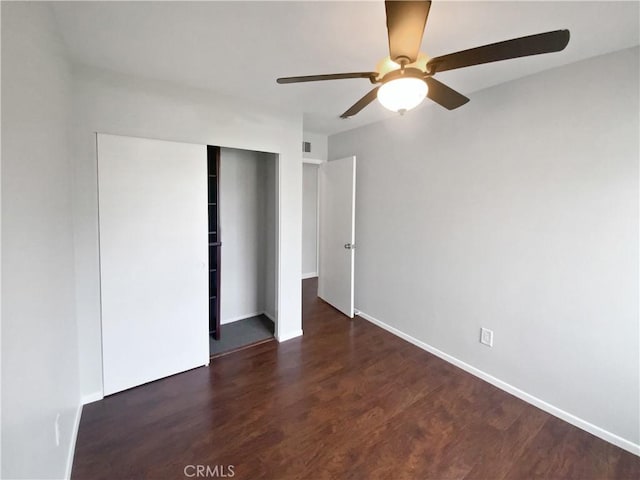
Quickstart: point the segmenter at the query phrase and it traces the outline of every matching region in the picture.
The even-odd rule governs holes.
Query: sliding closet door
[[[104,394],[110,394],[209,363],[208,328],[207,146],[98,134],[98,171]]]

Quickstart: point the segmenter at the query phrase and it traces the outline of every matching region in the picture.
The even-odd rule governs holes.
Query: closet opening
[[[274,339],[276,313],[277,277],[276,253],[277,195],[277,154],[213,146],[207,146],[209,271],[209,354],[213,358]]]

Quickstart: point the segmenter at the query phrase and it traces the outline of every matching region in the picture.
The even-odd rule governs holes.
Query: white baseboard
[[[318,273],[316,272],[311,272],[309,273],[304,273],[302,274],[302,278],[303,280],[306,279],[318,277]]]
[[[302,329],[295,331],[286,333],[281,335],[276,335],[276,337],[277,341],[281,343],[294,338],[299,337],[303,335],[303,333]]]
[[[65,475],[65,479],[70,480],[72,471],[76,443],[80,424],[81,415],[82,415],[83,404],[79,404],[77,408],[71,435],[68,455]]]
[[[634,443],[589,422],[561,409],[487,373],[401,331],[359,310],[358,316],[378,326],[428,352],[433,354],[444,360],[489,383],[543,410],[548,413],[561,419],[606,441],[640,457],[640,445]]]
[[[101,391],[97,391],[90,394],[84,395],[81,397],[81,401],[82,405],[86,405],[103,399],[104,397],[102,392]]]
[[[261,313],[266,317],[272,322],[274,323],[274,326],[276,322],[275,318],[275,315],[271,315],[271,314],[265,311]]]
[[[229,324],[238,321],[257,316],[261,315],[263,312],[259,311],[261,312],[257,312],[249,314],[241,315],[236,317],[232,317],[227,319],[221,320],[220,324],[223,325]]]

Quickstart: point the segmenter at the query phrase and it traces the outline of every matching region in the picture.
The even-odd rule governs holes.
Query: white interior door
[[[356,156],[324,163],[319,167],[320,205],[320,217],[319,234],[320,232],[318,296],[351,318],[354,314],[354,265],[355,231],[355,198]]]
[[[205,146],[119,136],[98,134],[98,163],[100,251],[104,395],[110,394],[209,363],[208,313],[207,155]]]

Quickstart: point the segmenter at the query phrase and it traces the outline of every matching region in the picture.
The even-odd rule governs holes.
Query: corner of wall
[[[279,343],[282,343],[289,340],[299,337],[303,336],[303,331],[301,328],[300,330],[288,332],[281,334],[276,334],[276,338]]]
[[[303,133],[303,141],[311,143],[311,152],[301,152],[304,159],[312,159],[324,161],[327,161],[328,145],[328,135],[305,131]]]

